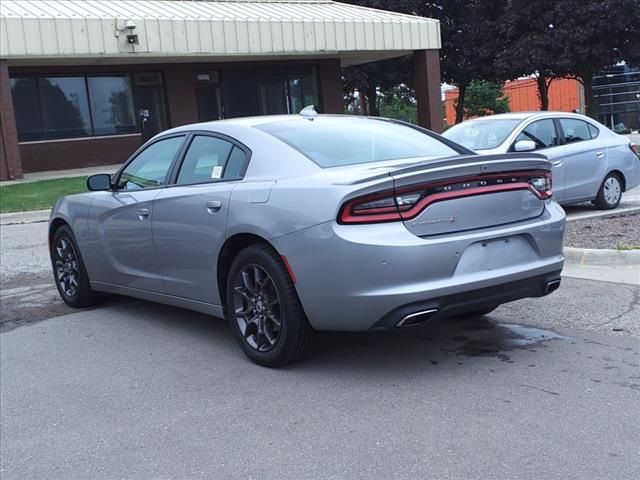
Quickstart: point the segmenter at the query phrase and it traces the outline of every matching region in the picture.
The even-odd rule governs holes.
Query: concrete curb
[[[583,249],[579,248],[565,247],[564,250],[565,261],[569,264],[575,265],[592,266],[625,267],[640,265],[640,250],[623,251],[607,249]]]
[[[5,225],[20,224],[41,222],[45,222],[49,220],[51,209],[44,210],[40,210],[25,212],[17,212],[0,214],[0,225]]]
[[[599,218],[606,218],[619,216],[628,215],[640,212],[640,206],[632,206],[630,207],[625,207],[612,210],[589,213],[573,213],[566,216],[566,221],[569,222],[592,219]]]

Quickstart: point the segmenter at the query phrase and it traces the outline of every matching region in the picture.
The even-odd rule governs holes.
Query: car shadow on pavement
[[[545,349],[549,342],[566,338],[552,331],[516,324],[501,322],[491,315],[467,319],[453,318],[437,320],[422,326],[399,331],[354,333],[342,332],[317,332],[311,353],[306,359],[283,369],[287,371],[327,370],[334,373],[338,370],[353,370],[374,375],[377,371],[386,375],[392,370],[405,371],[428,368],[458,368],[478,357],[489,357],[505,363],[513,363],[518,351],[535,353],[540,349]],[[249,360],[244,358],[229,327],[224,320],[178,308],[165,306],[138,300],[114,296],[107,299],[103,305],[114,314],[128,318],[136,322],[150,322],[144,328],[155,329],[159,328],[177,337],[187,337],[188,341],[207,342],[211,349],[241,358],[249,364]]]
[[[593,204],[589,202],[575,204],[567,205],[563,205],[563,208],[567,214],[571,215],[572,214],[577,214],[591,212],[600,212],[600,210]]]
[[[551,331],[515,324],[499,322],[491,315],[466,319],[456,318],[440,319],[414,329],[399,331],[352,334],[348,333],[323,333],[318,336],[311,362],[323,364],[331,363],[372,370],[379,369],[383,370],[395,367],[403,371],[412,370],[423,366],[445,368],[458,368],[478,357],[490,357],[505,363],[514,363],[519,351],[536,353],[540,349],[546,348],[547,342],[565,338]]]

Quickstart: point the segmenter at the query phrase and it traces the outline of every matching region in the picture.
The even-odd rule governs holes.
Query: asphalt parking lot
[[[489,317],[437,322],[419,329],[389,334],[321,334],[308,361],[282,370],[263,369],[246,361],[225,323],[196,313],[112,296],[96,309],[75,312],[61,304],[50,278],[44,241],[45,223],[2,226],[2,289],[0,343],[0,476],[4,479],[233,479],[380,478],[531,479],[582,478],[633,479],[640,477],[637,447],[640,443],[640,289],[635,285],[565,278],[561,289],[548,298],[526,300],[503,306]]]

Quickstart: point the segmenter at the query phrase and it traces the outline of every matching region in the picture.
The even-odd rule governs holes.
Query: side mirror
[[[536,150],[537,147],[535,142],[531,140],[521,140],[516,142],[514,149],[517,152],[527,152]]]
[[[89,191],[103,191],[110,190],[112,186],[111,181],[111,176],[108,174],[96,174],[88,177],[87,182],[87,187]]]

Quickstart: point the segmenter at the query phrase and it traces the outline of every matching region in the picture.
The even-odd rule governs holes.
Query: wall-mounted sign
[[[134,82],[136,86],[157,86],[162,85],[162,76],[160,72],[144,72],[140,73],[134,73]]]
[[[205,72],[196,72],[196,81],[202,83],[219,83],[219,71],[209,71]]]

